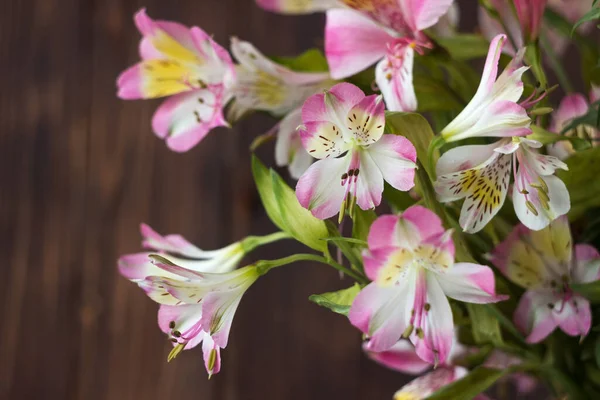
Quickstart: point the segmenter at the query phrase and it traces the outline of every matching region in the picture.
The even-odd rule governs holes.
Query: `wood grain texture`
[[[321,265],[299,265],[278,270],[261,279],[245,296],[235,318],[229,347],[223,352],[223,372],[207,381],[200,350],[186,352],[173,363],[165,363],[170,346],[155,324],[157,307],[140,290],[117,274],[117,256],[139,250],[138,224],[144,220],[163,233],[178,232],[203,248],[219,247],[250,234],[266,234],[274,229],[262,210],[251,179],[248,146],[254,135],[266,131],[274,121],[258,114],[230,130],[221,129],[210,134],[200,146],[185,154],[175,154],[151,134],[150,119],[158,101],[123,102],[115,97],[115,79],[119,72],[136,61],[139,36],[132,22],[132,14],[144,5],[151,16],[200,25],[224,44],[232,34],[256,43],[266,54],[291,55],[320,43],[324,16],[284,17],[265,13],[248,0],[123,1],[111,0],[3,0],[0,4],[0,150],[0,253],[3,258],[0,286],[0,399],[74,399],[97,400],[195,398],[222,400],[257,399],[389,399],[406,378],[371,363],[359,352],[360,336],[345,319],[307,302],[308,295],[348,286],[334,272]],[[252,259],[282,257],[301,248],[288,243],[265,248],[252,255]],[[272,147],[261,149],[260,157],[272,163]]]

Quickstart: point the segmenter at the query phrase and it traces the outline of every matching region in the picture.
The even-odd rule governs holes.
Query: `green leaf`
[[[568,136],[561,134],[550,132],[536,125],[531,125],[530,128],[532,129],[533,133],[526,138],[530,139],[535,140],[540,142],[545,145],[555,143],[559,141],[567,140],[572,143],[574,149],[578,150],[584,150],[590,148],[591,144],[586,140],[578,137]]]
[[[362,246],[356,246],[349,242],[348,238],[342,237],[337,227],[331,221],[327,221],[327,225],[329,232],[329,237],[326,241],[332,241],[336,245],[351,264],[352,266],[361,271],[363,270],[363,265],[361,256],[361,252]]]
[[[433,79],[430,76],[414,70],[413,83],[418,104],[418,112],[435,111],[446,111],[459,110],[463,107],[462,100],[450,88],[446,82],[440,81]]]
[[[386,115],[386,131],[390,133],[403,136],[410,140],[416,149],[418,159],[424,164],[429,164],[427,159],[429,146],[434,137],[434,134],[428,122],[422,115],[414,113],[388,112]],[[435,153],[434,158],[433,166],[439,155]],[[427,170],[429,176],[435,176],[432,171]]]
[[[594,7],[589,11],[580,19],[576,22],[572,29],[572,33],[581,25],[587,22],[592,21],[598,19],[600,19],[600,8],[596,7]]]
[[[542,59],[541,54],[540,47],[535,43],[526,47],[525,57],[535,77],[540,84],[543,89],[547,88],[547,80],[542,64]]]
[[[450,384],[445,386],[426,399],[429,400],[454,400],[452,399],[468,400],[472,399],[484,391],[495,383],[499,379],[509,372],[508,368],[502,370],[484,367],[478,367],[469,373],[464,377]]]
[[[272,60],[295,71],[304,72],[324,72],[328,71],[328,64],[326,59],[322,52],[318,49],[310,49],[295,57],[272,57]]]
[[[565,183],[570,195],[571,205],[571,209],[568,215],[571,220],[575,220],[582,216],[587,210],[600,205],[600,179],[597,178],[600,176],[600,146],[572,154],[565,162],[570,170],[567,171],[559,170],[556,175]]]
[[[474,34],[457,34],[447,37],[440,37],[436,38],[436,42],[445,49],[446,49],[452,58],[458,60],[468,60],[476,58],[484,57],[488,54],[489,43],[485,38],[480,35]]]
[[[308,299],[320,306],[327,308],[336,313],[347,316],[353,301],[356,296],[360,291],[361,287],[359,284],[355,283],[352,287],[334,292],[312,295]]]
[[[570,286],[572,290],[589,300],[592,304],[596,304],[600,303],[600,281],[593,282],[580,284],[571,284]]]
[[[498,320],[495,316],[489,309],[489,305],[485,304],[475,304],[467,303],[466,305],[472,324],[472,331],[474,340],[478,344],[486,344],[501,345],[503,341]]]
[[[252,169],[255,182],[266,213],[274,224],[283,231],[288,233],[302,243],[313,249],[327,254],[327,243],[323,239],[329,236],[328,230],[324,221],[316,218],[307,210],[300,205],[294,192],[275,171],[266,168],[254,154],[252,160]]]

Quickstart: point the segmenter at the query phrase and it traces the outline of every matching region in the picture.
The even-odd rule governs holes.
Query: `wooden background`
[[[115,77],[136,60],[139,36],[132,21],[133,14],[144,5],[152,17],[199,25],[225,45],[232,34],[253,42],[268,55],[291,55],[320,43],[324,16],[286,17],[265,13],[248,0],[147,0],[143,2],[110,0],[0,0],[0,250],[2,274],[0,281],[0,399],[114,399],[388,399],[407,379],[372,363],[360,353],[360,335],[346,320],[306,301],[309,295],[348,286],[336,272],[320,265],[295,265],[277,270],[260,279],[245,296],[235,318],[228,348],[223,353],[223,372],[207,381],[200,350],[186,352],[169,365],[165,359],[171,347],[156,325],[156,306],[138,288],[118,275],[115,262],[119,255],[139,251],[138,223],[145,221],[163,233],[180,233],[205,249],[217,248],[252,233],[265,234],[275,229],[263,213],[250,175],[248,146],[254,136],[267,130],[274,122],[266,116],[253,116],[232,130],[217,130],[186,155],[173,153],[150,132],[150,119],[158,101],[124,102],[115,97]],[[300,249],[289,243],[273,245],[257,252],[252,258],[276,258]],[[262,159],[272,164],[272,145],[259,152]]]

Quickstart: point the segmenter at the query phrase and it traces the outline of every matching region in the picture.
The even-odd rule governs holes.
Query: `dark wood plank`
[[[119,72],[135,61],[138,38],[131,16],[143,5],[137,1],[9,0],[0,4],[0,70],[3,81],[0,104],[0,253],[3,257],[3,277],[0,281],[0,399],[154,399],[177,398],[234,399],[330,399],[389,398],[405,379],[367,361],[360,351],[360,334],[344,319],[307,302],[308,295],[348,286],[335,272],[318,265],[298,265],[277,270],[260,280],[245,296],[236,316],[228,348],[223,353],[223,372],[207,381],[200,350],[187,352],[168,365],[165,360],[170,347],[156,325],[156,305],[116,272],[117,256],[139,250],[138,223],[147,222],[161,232],[179,232],[203,248],[219,247],[252,233],[265,234],[275,229],[263,213],[250,175],[248,147],[254,135],[266,131],[274,120],[258,114],[231,130],[222,129],[210,134],[200,146],[186,154],[171,153],[150,131],[150,119],[158,101],[125,102],[116,98],[114,81]],[[321,42],[323,16],[285,17],[264,13],[249,0],[171,1],[150,0],[145,3],[151,16],[200,25],[226,45],[231,34],[252,41],[267,54],[292,55]],[[289,243],[259,250],[249,260],[283,256],[302,249]],[[260,150],[261,157],[272,163],[272,147]]]

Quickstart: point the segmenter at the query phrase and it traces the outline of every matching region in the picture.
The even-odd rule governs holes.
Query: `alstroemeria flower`
[[[159,107],[154,116],[152,123],[153,129],[158,137],[165,139],[169,148],[175,151],[184,152],[195,146],[213,128],[227,125],[222,113],[222,109],[229,99],[227,90],[235,75],[231,59],[227,51],[213,41],[209,35],[197,27],[188,28],[178,23],[169,21],[155,21],[148,17],[144,8],[135,15],[135,22],[143,37],[139,47],[142,61],[121,74],[117,81],[119,97],[125,99],[154,98],[172,96]]]
[[[352,210],[354,202],[363,210],[372,209],[380,204],[383,190],[384,180],[398,190],[406,191],[413,187],[416,164],[416,149],[405,137],[389,134],[384,135],[385,111],[381,97],[375,95],[367,96],[356,86],[346,83],[340,83],[324,93],[312,96],[305,103],[302,110],[303,125],[299,128],[303,145],[310,155],[318,159],[299,179],[296,189],[296,194],[301,205],[309,210],[318,218],[325,219],[333,216],[340,212],[340,218],[343,218],[345,206]]]
[[[226,347],[233,316],[244,293],[260,275],[254,267],[247,267],[224,273],[205,273],[182,267],[159,255],[150,255],[155,268],[150,272],[142,264],[121,265],[121,272],[144,290],[149,297],[161,305],[159,312],[159,327],[168,335],[174,347],[169,356],[169,360],[175,357],[183,350],[191,349],[202,342],[206,369],[210,376],[220,371],[220,349]]]
[[[153,251],[120,256],[118,263],[120,273],[143,289],[149,297],[161,305],[158,316],[160,328],[168,334],[175,347],[170,357],[174,357],[182,350],[190,349],[202,342],[206,368],[210,375],[220,370],[220,349],[226,346],[230,323],[240,298],[244,292],[256,278],[255,273],[246,268],[232,272],[238,265],[245,252],[243,242],[237,242],[219,250],[207,251],[201,250],[181,236],[176,234],[162,236],[143,223],[141,229],[144,247]],[[157,253],[167,256],[168,260],[155,254]]]
[[[362,347],[369,358],[386,367],[410,375],[419,375],[431,368],[431,364],[421,359],[417,354],[413,345],[409,340],[401,339],[389,349],[380,352],[376,352],[371,350],[369,341],[365,341]]]
[[[236,67],[236,79],[232,89],[234,100],[233,106],[235,113],[239,115],[249,110],[258,110],[267,111],[277,116],[282,116],[300,107],[308,97],[331,86],[333,82],[328,72],[297,72],[274,62],[266,57],[251,44],[232,37],[231,44],[231,51],[238,63]]]
[[[509,64],[499,77],[497,76],[499,59],[506,37],[505,35],[499,35],[491,42],[480,84],[474,97],[458,116],[443,129],[441,135],[447,143],[473,137],[493,137],[524,136],[532,133],[529,128],[531,121],[525,109],[517,103],[523,92],[522,74],[529,68],[522,65],[524,49],[520,50],[516,57]]]
[[[438,161],[436,169],[438,178],[434,185],[440,202],[450,202],[465,198],[462,208],[459,223],[465,232],[474,233],[482,229],[497,213],[504,203],[510,182],[511,166],[514,170],[513,202],[516,214],[525,225],[534,230],[542,229],[559,216],[567,213],[570,208],[569,194],[563,182],[553,175],[558,168],[568,170],[567,165],[555,157],[539,154],[536,149],[542,146],[539,142],[523,138],[504,139],[489,145],[475,145],[463,146],[452,149],[443,154]]]
[[[283,0],[257,0],[258,4],[265,9],[286,14],[303,14],[327,10],[327,20],[325,32],[325,48],[332,78],[343,79],[355,74],[378,62],[376,69],[376,81],[384,97],[388,109],[392,111],[414,111],[418,107],[412,79],[414,52],[432,45],[422,31],[435,25],[449,10],[454,0],[404,0],[390,1],[368,0],[309,0],[305,1]]]
[[[414,346],[407,339],[400,339],[391,349],[380,352],[374,352],[370,350],[368,341],[363,343],[363,348],[369,358],[386,367],[409,375],[419,375],[432,368],[432,365],[422,360],[416,353]],[[469,355],[476,354],[479,350],[473,347],[469,347],[461,344],[455,335],[455,340],[450,354],[447,359],[445,364],[441,365],[442,369],[458,371],[460,375],[465,370],[456,363]],[[498,369],[504,369],[524,362],[520,358],[510,355],[499,350],[494,350],[485,360],[483,364],[486,367]],[[515,373],[503,378],[504,381],[512,382],[516,385],[518,392],[522,394],[529,393],[537,387],[538,381],[533,377],[523,373]],[[408,392],[404,388],[400,393],[408,396]],[[486,397],[477,397],[481,399]]]
[[[552,113],[552,122],[549,130],[561,135],[562,130],[574,119],[586,114],[589,109],[589,105],[584,95],[576,93],[565,96],[560,103],[559,108]],[[600,131],[593,126],[589,125],[579,125],[577,128],[565,133],[566,136],[576,136],[583,139],[592,140],[592,145],[596,146],[600,137]],[[572,145],[569,141],[563,140],[548,146],[548,153],[562,160],[567,158],[575,152]]]
[[[150,262],[149,255],[156,254],[168,255],[169,259],[181,266],[188,269],[200,272],[223,273],[231,271],[237,267],[245,253],[242,242],[236,242],[221,249],[206,251],[197,247],[178,234],[171,234],[163,236],[154,231],[151,227],[145,224],[140,224],[140,231],[143,238],[142,246],[149,251],[126,255],[119,258],[118,263],[121,274],[131,280],[143,279],[159,270]]]
[[[535,41],[539,34],[542,22],[544,11],[548,0],[513,0],[517,14],[524,37],[528,42]]]
[[[438,216],[422,206],[412,206],[400,215],[387,215],[379,217],[371,226],[368,238],[368,250],[363,255],[366,274],[373,282],[366,286],[355,298],[349,313],[350,322],[370,337],[369,347],[373,351],[379,352],[392,348],[401,337],[408,337],[415,346],[416,352],[423,360],[436,365],[445,363],[453,344],[454,328],[451,309],[447,296],[460,301],[475,303],[488,303],[503,300],[504,296],[496,296],[494,275],[490,267],[469,263],[454,263],[454,246],[450,231],[445,231]]]
[[[325,34],[325,49],[332,77],[340,80],[353,75],[378,62],[376,68],[376,82],[384,97],[388,109],[392,111],[413,111],[417,109],[417,101],[413,84],[413,64],[415,51],[432,46],[422,31],[436,24],[452,4],[454,0],[402,0],[395,2],[385,2],[371,1],[359,2],[349,1],[345,2],[353,9],[332,9],[327,12],[327,20]]]
[[[479,7],[479,26],[484,37],[490,40],[498,34],[508,34],[511,40],[504,48],[505,53],[514,56],[519,48],[523,47],[525,38],[523,33],[522,24],[517,16],[516,3],[534,3],[531,9],[535,12],[531,16],[535,31],[546,36],[555,53],[559,55],[563,54],[569,42],[567,38],[548,23],[544,23],[540,13],[546,3],[550,9],[559,14],[573,24],[577,21],[592,7],[592,0],[488,0],[498,14],[499,20],[489,14],[484,7]],[[583,34],[593,27],[593,23],[580,25],[577,31]],[[531,17],[523,15],[527,20]]]
[[[467,369],[457,366],[453,367],[442,367],[434,370],[422,376],[415,379],[404,386],[394,394],[393,400],[424,400],[437,391],[441,389],[445,386],[467,375]],[[487,396],[481,394],[474,397],[474,400],[488,400]]]
[[[574,248],[567,217],[563,217],[556,220],[544,230],[533,231],[519,224],[493,252],[490,257],[491,261],[513,282],[527,289],[526,293],[521,298],[514,315],[514,321],[517,326],[527,337],[527,342],[532,343],[540,342],[558,327],[570,336],[585,336],[589,332],[592,318],[588,300],[573,292],[569,286],[573,283],[587,283],[600,279],[600,255],[596,249],[586,244],[578,244]]]
[[[302,124],[302,109],[298,108],[284,117],[275,128],[277,131],[277,136],[275,146],[275,162],[279,167],[287,166],[291,177],[298,180],[302,175],[310,166],[314,159],[306,150],[303,146],[297,127]]]

